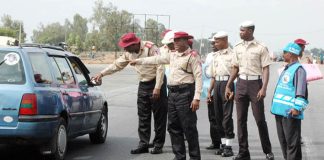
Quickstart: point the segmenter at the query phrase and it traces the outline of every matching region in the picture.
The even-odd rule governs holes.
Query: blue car
[[[45,45],[31,44],[21,44],[23,45],[12,47],[0,47],[0,143],[7,144],[11,143],[18,144],[36,144],[42,153],[56,160],[63,160],[66,152],[68,139],[83,135],[88,134],[92,143],[104,143],[106,140],[108,125],[108,104],[103,92],[90,81],[89,71],[77,56],[58,47]]]

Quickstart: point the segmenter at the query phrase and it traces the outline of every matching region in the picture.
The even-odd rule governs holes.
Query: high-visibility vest
[[[300,97],[296,97],[296,88],[294,85],[294,79],[295,73],[299,67],[302,67],[300,63],[298,62],[291,66],[286,70],[283,71],[279,78],[275,91],[272,103],[271,112],[272,113],[276,115],[279,115],[290,118],[288,117],[299,119],[303,119],[304,117],[303,112],[306,107],[307,107],[308,103],[309,102],[305,99]],[[293,108],[301,112],[298,116],[290,117],[292,116],[287,113]]]

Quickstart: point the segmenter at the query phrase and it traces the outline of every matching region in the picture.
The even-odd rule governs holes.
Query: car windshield
[[[21,58],[19,54],[17,52],[7,51],[0,50],[0,84],[24,84],[25,82],[25,78],[24,71]]]

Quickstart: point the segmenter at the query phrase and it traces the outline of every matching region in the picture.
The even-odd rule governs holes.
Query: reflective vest
[[[297,62],[291,66],[286,70],[283,71],[280,76],[276,87],[272,103],[271,112],[272,113],[276,115],[280,115],[289,118],[303,119],[303,112],[307,105],[308,105],[308,101],[306,99],[299,97],[296,98],[296,88],[294,85],[294,79],[295,73],[300,66],[301,68],[301,64]],[[293,108],[301,112],[298,116],[290,117],[292,116],[287,113]]]

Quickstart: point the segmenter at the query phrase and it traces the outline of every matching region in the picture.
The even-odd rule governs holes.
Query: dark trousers
[[[232,116],[233,108],[233,100],[230,100],[226,101],[225,98],[225,90],[227,82],[228,81],[214,81],[216,82],[214,86],[214,106],[218,135],[222,138],[226,138],[231,139],[235,137],[234,130],[233,120]],[[232,91],[234,87],[233,83],[230,87]]]
[[[283,155],[285,159],[286,160],[301,160],[302,158],[302,153],[300,140],[301,126],[301,121],[300,119],[288,118],[284,118],[286,117],[275,115],[276,120],[277,132],[281,147]]]
[[[248,147],[249,147],[248,143],[248,139],[247,122],[248,114],[249,102],[251,102],[252,112],[258,128],[259,134],[261,141],[262,148],[264,153],[267,154],[272,152],[269,136],[267,124],[265,119],[264,108],[264,100],[262,99],[258,101],[257,98],[257,94],[262,86],[262,80],[244,80],[239,78],[236,85],[236,92],[235,96],[237,115],[237,127],[239,147],[239,152],[244,153],[249,152]]]
[[[200,151],[197,127],[196,128],[197,122],[197,117],[196,112],[192,112],[190,106],[194,96],[195,86],[194,84],[182,84],[184,85],[173,86],[173,87],[169,86],[168,103],[168,130],[170,135],[172,146],[173,152],[175,155],[175,159],[180,160],[186,160],[186,149],[184,139],[185,134],[188,144],[190,160],[201,160]]]
[[[210,125],[210,135],[212,142],[215,146],[219,146],[221,143],[221,136],[219,134],[217,130],[216,119],[214,105],[214,101],[212,101],[208,103],[208,117]]]
[[[138,129],[139,139],[140,137],[139,147],[148,147],[150,139],[151,133],[151,117],[153,112],[155,137],[153,141],[155,147],[163,147],[165,140],[166,132],[167,110],[167,105],[166,82],[166,78],[164,78],[164,83],[161,87],[160,99],[156,101],[152,100],[152,96],[153,90],[155,86],[155,80],[148,82],[140,82],[138,90],[138,97],[137,101],[138,109],[139,124]]]

